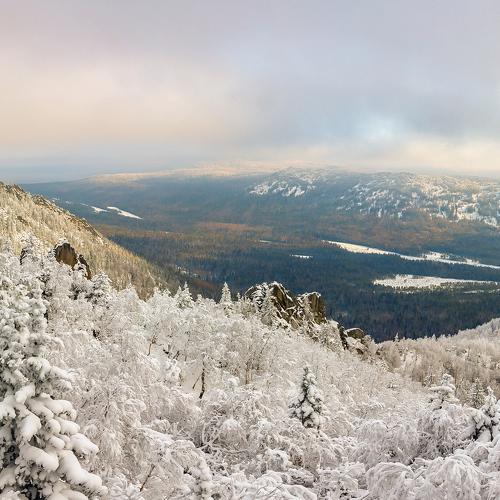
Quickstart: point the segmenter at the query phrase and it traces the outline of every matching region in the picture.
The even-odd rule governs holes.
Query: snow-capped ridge
[[[496,228],[500,227],[500,182],[493,180],[444,176],[434,176],[403,173],[386,173],[364,174],[312,169],[308,171],[288,170],[274,174],[248,189],[249,194],[254,196],[309,197],[316,199],[322,197],[339,213],[353,213],[381,218],[410,219],[416,214],[457,222],[466,221],[473,223],[480,223]]]

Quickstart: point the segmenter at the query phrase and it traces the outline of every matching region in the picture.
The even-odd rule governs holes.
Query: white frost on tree
[[[190,308],[193,307],[194,302],[187,284],[186,282],[183,287],[179,287],[175,296],[178,306],[182,309]]]
[[[222,307],[226,310],[227,310],[231,309],[233,305],[230,288],[229,287],[227,283],[225,282],[222,288],[221,297],[219,302]]]
[[[471,420],[471,437],[476,441],[484,443],[491,442],[499,433],[500,416],[499,412],[497,399],[493,393],[492,389],[488,387],[486,396],[482,407],[472,413]]]
[[[70,377],[68,373],[52,365],[43,356],[43,351],[49,341],[46,331],[45,306],[39,281],[26,279],[16,282],[3,277],[0,285],[0,490],[6,493],[17,494],[22,499],[84,499],[104,492],[100,478],[86,471],[80,463],[80,459],[89,457],[97,452],[97,447],[79,432],[79,427],[75,422],[76,413],[70,402],[53,397],[60,391],[71,388]]]
[[[455,395],[456,390],[452,376],[445,373],[442,377],[440,384],[430,388],[431,394],[429,401],[428,407],[424,409],[418,423],[418,428],[420,436],[420,453],[423,458],[434,458],[438,456],[444,456],[454,451],[457,447],[461,445],[467,424],[467,417],[464,410]]]
[[[278,319],[273,295],[271,287],[267,285],[260,309],[260,313],[262,322],[266,325],[271,327],[276,325],[278,323]]]
[[[325,407],[322,394],[317,385],[316,378],[309,366],[305,366],[304,369],[298,396],[294,399],[290,405],[290,413],[291,417],[299,419],[305,428],[313,428],[320,429],[325,411]]]

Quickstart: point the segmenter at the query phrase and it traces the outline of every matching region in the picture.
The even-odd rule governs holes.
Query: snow
[[[459,279],[445,278],[425,276],[407,275],[395,275],[394,277],[374,280],[375,285],[388,287],[396,289],[425,289],[440,288],[448,286],[459,285],[490,284],[499,284],[491,281],[482,281]]]
[[[48,471],[56,471],[59,466],[59,461],[57,455],[54,451],[48,451],[38,448],[27,443],[25,443],[20,445],[20,455],[28,462],[33,462],[39,465]]]
[[[306,255],[294,254],[289,255],[294,258],[302,259],[304,260],[308,260],[314,258],[310,255]]]
[[[110,210],[115,211],[120,215],[124,217],[132,218],[134,219],[138,219],[142,220],[142,218],[134,214],[123,210],[117,207],[112,206],[108,206],[107,209]]]
[[[35,393],[35,388],[34,384],[29,384],[21,388],[16,392],[15,397],[16,402],[19,403],[24,404],[26,400],[27,399],[32,397]]]
[[[291,197],[296,198],[301,197],[308,193],[317,189],[317,183],[321,176],[316,173],[295,171],[274,176],[270,179],[254,186],[250,189],[249,193],[258,196],[263,196],[271,194],[276,194],[285,197]]]
[[[479,261],[467,258],[463,258],[459,260],[454,259],[445,254],[437,252],[431,252],[418,256],[412,256],[390,251],[383,250],[356,244],[326,240],[321,240],[325,243],[333,245],[351,253],[395,256],[404,260],[419,261],[430,261],[453,265],[465,265],[500,270],[500,266],[481,263]]]
[[[361,245],[341,242],[325,240],[322,242],[336,246],[344,250],[352,253],[367,254],[390,255],[398,255],[393,252],[386,251],[375,248],[365,246]]]
[[[101,479],[97,476],[88,472],[83,469],[75,456],[71,451],[66,450],[61,452],[61,455],[59,471],[65,476],[68,482],[74,485],[84,484],[90,490],[98,491],[102,485]]]
[[[96,213],[108,212],[108,210],[98,207],[94,206],[90,206],[91,209],[92,207],[92,210]]]
[[[7,418],[15,418],[16,413],[15,412],[14,406],[15,400],[14,401],[12,397],[5,397],[3,401],[0,401],[0,421],[1,421]]]
[[[0,470],[0,491],[2,491],[8,486],[13,486],[17,480],[15,475],[16,469],[15,465],[11,465],[13,466],[6,467],[2,470]],[[12,497],[13,500],[16,498]],[[8,500],[8,496],[7,499]]]
[[[23,418],[20,424],[20,434],[25,441],[30,441],[33,437],[41,428],[41,422],[39,418],[35,415],[33,413],[29,413],[26,417]]]

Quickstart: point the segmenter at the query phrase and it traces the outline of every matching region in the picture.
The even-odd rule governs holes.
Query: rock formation
[[[290,292],[281,284],[276,282],[269,283],[263,283],[252,287],[245,292],[244,297],[251,301],[260,312],[264,305],[266,296],[268,295],[274,306],[276,318],[282,323],[286,323],[293,328],[298,328],[304,324],[304,321],[319,324],[326,322],[325,307],[324,301],[319,293],[314,292],[296,296]]]
[[[254,307],[261,313],[263,321],[267,324],[270,308],[275,321],[273,322],[285,327],[290,327],[296,329],[305,327],[307,334],[315,340],[333,348],[341,343],[342,348],[364,357],[369,356],[372,343],[371,337],[359,328],[346,329],[338,323],[332,320],[327,320],[324,300],[318,292],[311,292],[296,296],[289,291],[281,284],[277,282],[258,284],[245,291],[244,298],[253,303]]]
[[[85,276],[87,279],[91,279],[91,271],[89,266],[86,260],[82,255],[77,253],[75,249],[66,241],[62,241],[56,245],[54,249],[54,254],[55,258],[58,262],[63,263],[69,266],[74,269],[79,267],[85,272]]]

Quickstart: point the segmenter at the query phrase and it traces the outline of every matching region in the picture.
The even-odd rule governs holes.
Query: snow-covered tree
[[[271,287],[266,287],[265,293],[260,308],[260,315],[263,323],[266,325],[271,327],[277,324],[278,320],[274,299]]]
[[[192,307],[194,303],[187,283],[185,283],[183,287],[179,287],[175,296],[177,303],[178,307],[183,309]]]
[[[467,403],[474,408],[479,408],[483,405],[486,393],[485,392],[483,385],[479,380],[475,380],[470,386],[467,392]]]
[[[106,306],[106,301],[110,294],[112,289],[111,282],[110,278],[104,273],[99,273],[92,277],[91,281],[91,285],[89,290],[87,294],[87,297],[93,305]]]
[[[475,441],[484,442],[490,442],[499,434],[500,418],[500,411],[498,407],[497,399],[493,393],[492,389],[488,387],[486,396],[482,407],[472,413],[471,420],[471,436]]]
[[[290,415],[294,418],[299,419],[305,428],[320,428],[324,417],[325,410],[325,406],[322,393],[317,386],[316,378],[309,366],[305,366],[304,368],[298,396],[290,403]]]
[[[453,452],[462,442],[467,424],[467,416],[466,412],[460,404],[455,395],[456,390],[452,376],[448,374],[443,374],[440,385],[430,387],[431,393],[428,406],[422,413],[418,423],[418,427],[420,436],[420,455],[425,458],[433,458],[437,456],[443,456]]]
[[[226,310],[230,309],[233,305],[231,294],[231,292],[227,283],[225,282],[222,288],[221,297],[219,302],[224,309]]]
[[[0,288],[0,491],[9,492],[25,499],[84,499],[104,492],[100,478],[84,469],[79,461],[93,455],[99,450],[80,431],[75,421],[76,414],[70,402],[54,397],[61,391],[71,388],[69,373],[54,366],[43,356],[45,348],[50,340],[46,333],[45,306],[40,285],[37,279],[24,279],[16,283],[3,277]]]
[[[442,377],[440,385],[434,386],[430,388],[431,393],[430,400],[430,406],[432,410],[441,410],[445,405],[450,404],[456,404],[459,402],[455,395],[456,389],[453,378],[451,375],[445,373]]]

